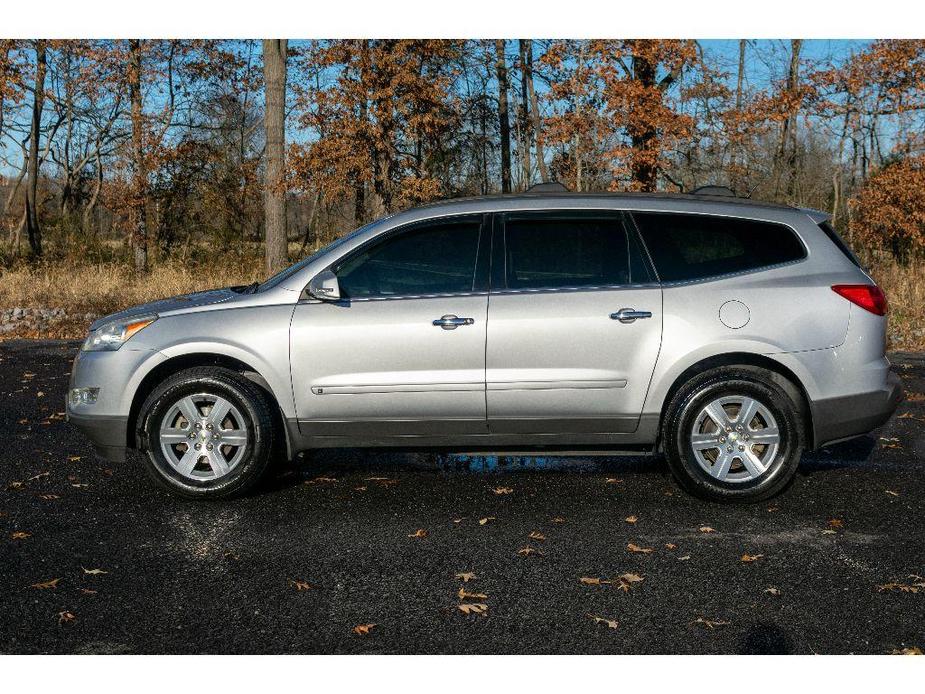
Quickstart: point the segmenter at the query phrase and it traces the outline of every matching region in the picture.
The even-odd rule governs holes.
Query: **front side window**
[[[536,216],[508,218],[505,223],[505,254],[506,286],[510,289],[549,289],[624,285],[632,282],[648,281],[637,249],[632,246],[620,218],[555,218]],[[639,277],[632,278],[631,265]],[[631,257],[637,258],[637,262],[631,264]]]
[[[664,282],[687,281],[758,269],[801,259],[806,256],[805,249],[792,230],[781,224],[728,217],[671,213],[646,213],[632,213],[643,240],[651,256],[660,280]]]
[[[336,271],[341,293],[346,298],[405,296],[464,293],[473,291],[481,222],[477,219],[438,222],[400,232],[380,243],[372,245],[347,259]]]

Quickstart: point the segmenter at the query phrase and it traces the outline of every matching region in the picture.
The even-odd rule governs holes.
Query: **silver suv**
[[[260,284],[215,290],[149,303],[94,322],[74,364],[66,412],[106,458],[123,461],[127,447],[142,450],[152,479],[183,497],[212,498],[242,493],[256,483],[274,457],[324,447],[423,447],[456,451],[664,453],[677,480],[691,492],[716,500],[760,500],[779,492],[794,475],[802,451],[865,433],[887,421],[901,397],[900,385],[885,356],[886,298],[827,222],[825,213],[711,195],[569,194],[540,193],[449,201],[394,214],[357,230]]]

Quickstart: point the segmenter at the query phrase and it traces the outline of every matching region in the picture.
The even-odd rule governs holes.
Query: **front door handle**
[[[459,326],[474,324],[474,319],[466,317],[464,319],[451,314],[448,314],[432,321],[433,325],[443,328],[445,330],[454,330]]]
[[[620,310],[609,315],[611,319],[620,321],[622,323],[631,323],[638,319],[642,319],[651,318],[652,314],[650,311],[640,311],[630,308],[621,308]]]

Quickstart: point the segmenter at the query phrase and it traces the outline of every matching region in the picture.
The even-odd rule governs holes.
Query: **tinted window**
[[[819,224],[819,227],[825,232],[828,237],[845,256],[857,267],[861,267],[861,263],[844,241],[831,225],[828,221]]]
[[[661,280],[667,282],[699,279],[731,273],[746,271],[801,259],[806,255],[803,246],[790,229],[780,224],[721,217],[664,213],[633,213],[634,217]]]
[[[402,232],[351,257],[336,270],[342,295],[346,297],[393,296],[438,294],[470,292],[473,288],[479,239],[480,221],[474,220],[439,223]]]
[[[629,241],[620,219],[560,219],[536,217],[508,219],[505,225],[506,277],[508,289],[520,289],[620,285],[631,283]],[[641,282],[648,281],[638,249],[634,248],[635,261],[632,267],[639,276],[631,281]]]

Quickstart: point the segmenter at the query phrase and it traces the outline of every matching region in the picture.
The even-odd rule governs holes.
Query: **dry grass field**
[[[0,312],[15,308],[48,309],[64,309],[64,315],[37,322],[28,320],[18,321],[16,327],[0,333],[0,339],[19,338],[82,338],[89,322],[86,314],[102,315],[136,304],[174,295],[222,286],[250,283],[265,277],[262,257],[255,251],[248,254],[208,255],[196,252],[156,263],[147,275],[137,275],[128,263],[118,261],[90,262],[79,257],[33,266],[21,264],[0,271]],[[879,262],[870,271],[886,293],[890,303],[889,346],[891,350],[916,351],[925,350],[925,264],[900,265],[894,262]],[[296,257],[298,249],[292,246],[290,257]]]

